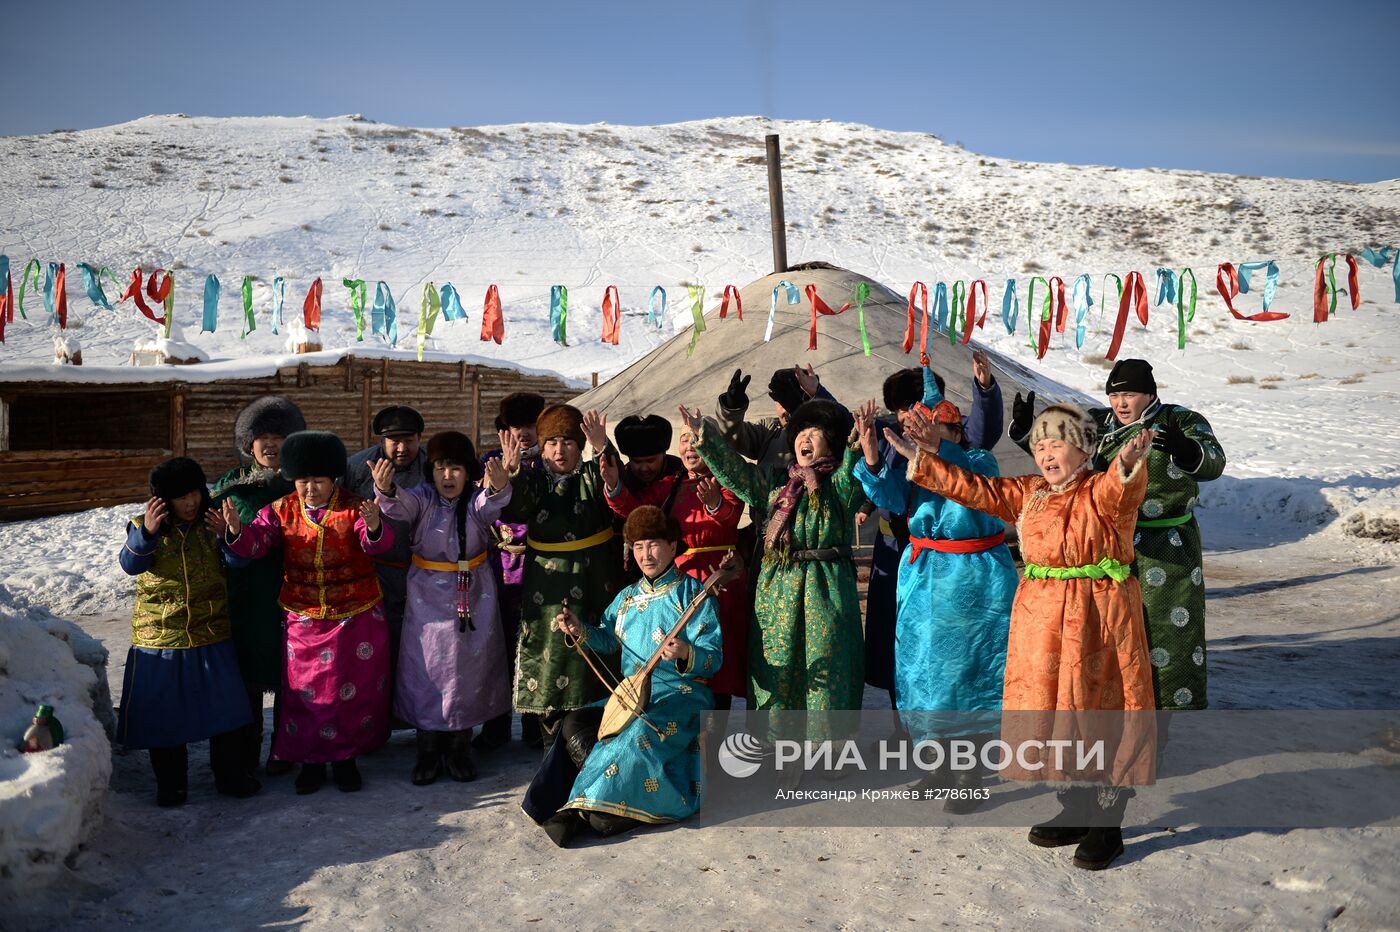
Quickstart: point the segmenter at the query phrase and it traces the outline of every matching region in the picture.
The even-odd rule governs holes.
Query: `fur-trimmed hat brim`
[[[253,441],[258,437],[266,435],[276,435],[284,438],[292,434],[306,429],[305,419],[298,406],[286,397],[272,395],[257,398],[242,409],[235,422],[234,434],[236,448],[241,455],[250,456]]]
[[[281,470],[284,477],[290,481],[317,477],[342,478],[347,472],[347,451],[341,439],[334,433],[322,431],[300,431],[286,438],[281,449]]]
[[[797,436],[809,428],[818,428],[826,438],[831,455],[838,456],[845,446],[855,420],[847,409],[837,403],[822,399],[814,399],[801,404],[797,409],[789,414],[785,430],[789,452],[794,452]]]
[[[517,392],[505,396],[500,403],[499,416],[506,426],[518,428],[534,426],[546,406],[546,399],[541,395],[530,392]]]
[[[582,429],[583,413],[576,407],[566,404],[555,404],[544,409],[535,423],[538,441],[542,444],[548,440],[556,438],[565,438],[575,440],[581,448],[587,441]]]
[[[665,513],[661,508],[651,505],[644,505],[633,510],[625,521],[623,532],[626,546],[630,548],[635,541],[663,539],[672,542],[679,542],[681,538],[680,526],[676,519]]]

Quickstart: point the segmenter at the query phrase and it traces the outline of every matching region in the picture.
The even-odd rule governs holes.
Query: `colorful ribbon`
[[[1360,250],[1359,256],[1376,268],[1382,268],[1387,261],[1392,262],[1392,276],[1395,292],[1395,301],[1400,304],[1400,247],[1388,246],[1377,249],[1367,248]]]
[[[46,267],[43,294],[45,306],[51,322],[56,316],[55,291],[55,284],[60,264],[56,262],[49,262]]]
[[[1170,269],[1159,267],[1156,271],[1156,297],[1155,306],[1159,307],[1165,303],[1175,303],[1177,299],[1177,284],[1176,273]]]
[[[948,293],[946,283],[939,282],[934,286],[931,315],[933,328],[940,333],[946,331],[949,311],[948,304]],[[928,355],[925,348],[921,346],[921,366],[927,366]]]
[[[867,331],[864,314],[864,303],[869,299],[870,289],[868,283],[862,281],[857,283],[854,291],[853,300],[857,308],[863,351],[865,357],[870,357],[872,353]]]
[[[243,324],[241,339],[246,339],[247,334],[255,330],[256,324],[252,298],[252,277],[246,274],[242,281],[241,294],[243,309]]]
[[[271,334],[277,335],[282,322],[285,293],[285,279],[281,276],[275,276],[272,288],[272,303],[270,315]]]
[[[48,287],[48,282],[46,282],[46,302],[49,306],[52,319],[56,320],[60,330],[66,329],[67,308],[66,285],[66,272],[64,263],[50,263],[50,273],[52,277],[52,288]]]
[[[621,312],[619,291],[615,285],[608,285],[605,289],[601,308],[602,314],[602,329],[601,342],[612,345],[618,345],[620,332],[620,318]]]
[[[719,315],[721,319],[726,319],[731,295],[735,303],[737,316],[740,321],[742,321],[742,300],[738,288],[731,284],[725,286],[722,296],[721,306]]]
[[[555,285],[551,287],[550,304],[550,321],[553,340],[560,345],[567,345],[567,320],[568,298],[567,286]]]
[[[441,308],[440,295],[432,281],[425,283],[420,303],[420,314],[417,333],[417,361],[422,361],[426,340],[433,330]]]
[[[318,331],[321,323],[322,297],[323,289],[322,280],[319,276],[314,281],[308,291],[303,307],[305,328],[309,331]]]
[[[692,354],[698,342],[700,335],[705,329],[703,310],[704,286],[687,285],[687,292],[692,304],[691,310],[692,316],[692,334],[687,350],[688,357]]]
[[[378,281],[376,288],[376,294],[371,313],[372,325],[372,332],[384,334],[390,346],[396,346],[398,338],[398,327],[396,303],[392,291],[384,281]]]
[[[105,275],[119,290],[120,284],[111,273],[109,268],[104,266],[99,272],[90,263],[80,263],[79,268],[83,277],[84,288],[90,301],[95,305],[108,310],[114,310],[113,306],[103,290],[101,278]]]
[[[1191,267],[1186,267],[1178,274],[1177,308],[1178,312],[1178,350],[1184,350],[1186,343],[1186,325],[1193,321],[1197,303],[1198,290],[1196,277]],[[1186,283],[1188,275],[1190,279],[1190,288],[1189,309],[1187,308],[1186,289]]]
[[[984,329],[988,300],[985,280],[973,280],[968,285],[966,299],[967,303],[964,318],[964,329],[961,343],[965,345],[969,343],[974,326]],[[979,286],[982,292],[982,299],[983,307],[980,320],[977,313],[976,293]]]
[[[499,345],[503,342],[504,334],[504,322],[501,302],[497,286],[492,283],[487,289],[484,301],[480,338],[482,342],[493,341]]]
[[[444,284],[439,292],[440,303],[443,319],[450,322],[467,319],[467,314],[462,304],[457,289],[450,282]]]
[[[1092,278],[1088,273],[1083,273],[1075,279],[1071,292],[1071,303],[1074,309],[1075,329],[1075,344],[1077,349],[1082,349],[1087,329],[1087,317],[1089,310],[1093,303],[1091,291]]]
[[[794,284],[784,278],[773,288],[768,319],[765,332],[764,341],[767,342],[771,340],[778,302],[778,297],[780,290],[785,290],[787,305],[799,304],[801,299],[798,290]]]
[[[41,287],[40,276],[42,269],[38,259],[30,259],[21,275],[21,281],[17,306],[22,319],[28,319],[24,306],[24,298],[31,279],[36,290]]]
[[[960,317],[966,326],[967,311],[966,306],[966,285],[959,279],[953,285],[951,289],[949,318],[947,332],[948,341],[951,346],[957,342],[960,327],[959,323]]]
[[[356,342],[364,341],[364,312],[367,296],[367,285],[364,279],[352,279],[346,278],[342,280],[343,286],[349,290],[351,306],[354,316],[356,327]]]
[[[655,285],[648,298],[648,306],[647,321],[659,330],[662,328],[666,313],[667,303],[667,295],[665,289],[659,285]],[[656,301],[659,294],[660,300],[660,306],[658,310]]]
[[[1038,359],[1043,358],[1048,348],[1054,316],[1054,303],[1055,291],[1051,282],[1060,281],[1061,304],[1063,307],[1063,283],[1058,277],[1048,280],[1041,276],[1033,276],[1029,285],[1027,302],[1028,312],[1028,346],[1035,351]],[[1035,312],[1035,288],[1037,281],[1045,285],[1045,296],[1043,300],[1037,329],[1037,316]]]
[[[1335,275],[1335,268],[1338,253],[1326,253],[1317,262],[1314,289],[1314,323],[1324,323],[1336,310],[1338,290]],[[1346,292],[1349,296],[1352,309],[1356,310],[1359,305],[1358,265],[1355,257],[1349,254],[1345,254],[1348,271]],[[1328,266],[1324,276],[1324,262]]]
[[[910,352],[914,344],[914,337],[916,312],[921,304],[922,308],[920,346],[920,358],[926,357],[927,336],[929,321],[929,297],[927,285],[921,281],[916,281],[911,288],[908,299],[906,329],[904,334],[902,346],[906,354]],[[916,304],[916,295],[920,304]]]
[[[849,302],[838,309],[831,309],[819,296],[814,282],[805,287],[811,310],[811,324],[809,334],[809,351],[815,350],[817,346],[817,315],[832,316],[842,313],[851,306]]]
[[[1133,270],[1127,276],[1119,297],[1119,308],[1107,356],[1108,360],[1115,360],[1121,345],[1127,321],[1129,309],[1134,308],[1139,321],[1146,327],[1149,317],[1146,286],[1142,274]]]
[[[1002,304],[1002,321],[1008,335],[1013,334],[1015,330],[1020,311],[1020,302],[1017,290],[1017,283],[1015,279],[1007,279],[1004,289]]]
[[[1232,316],[1239,320],[1265,322],[1285,319],[1290,315],[1268,310],[1277,287],[1278,267],[1273,261],[1243,263],[1237,267],[1227,261],[1219,265],[1217,273],[1217,288]],[[1249,292],[1251,273],[1261,268],[1266,270],[1266,280],[1261,311],[1252,315],[1244,315],[1235,309],[1232,299],[1237,295]]]
[[[221,285],[216,275],[210,273],[206,278],[203,299],[203,312],[201,332],[215,332],[217,327],[218,303],[221,291]]]
[[[6,324],[13,321],[14,303],[14,294],[9,264],[9,259],[7,255],[0,255],[0,342],[4,342],[4,332]]]

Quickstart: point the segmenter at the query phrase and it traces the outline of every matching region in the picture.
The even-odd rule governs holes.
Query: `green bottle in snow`
[[[54,716],[52,706],[40,703],[31,724],[25,732],[20,747],[21,752],[28,753],[52,749],[62,743],[64,734],[61,724]]]

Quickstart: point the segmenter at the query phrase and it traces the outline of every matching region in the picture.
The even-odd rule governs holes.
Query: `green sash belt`
[[[1051,579],[1064,580],[1084,578],[1095,579],[1111,578],[1115,582],[1124,582],[1131,574],[1130,566],[1122,564],[1110,557],[1105,557],[1097,563],[1075,567],[1051,567],[1030,563],[1024,564],[1024,576],[1028,579]]]
[[[1136,526],[1140,528],[1152,528],[1173,527],[1183,525],[1193,519],[1193,512],[1188,512],[1180,516],[1156,519],[1142,520],[1137,521]]]

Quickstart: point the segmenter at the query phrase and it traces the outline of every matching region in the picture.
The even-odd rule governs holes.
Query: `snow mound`
[[[127,520],[141,510],[140,504],[128,504],[2,525],[7,551],[14,556],[0,567],[0,584],[21,607],[40,606],[61,617],[122,611],[129,608],[135,590],[134,579],[121,571],[118,559]],[[8,607],[0,601],[0,611]]]
[[[84,840],[100,818],[112,764],[108,729],[114,722],[105,672],[106,650],[74,624],[41,611],[20,608],[22,602],[0,587],[0,881],[0,890],[19,891],[29,883],[55,873],[65,858]],[[51,751],[22,755],[16,748],[38,704],[51,704],[66,732],[64,743]]]

